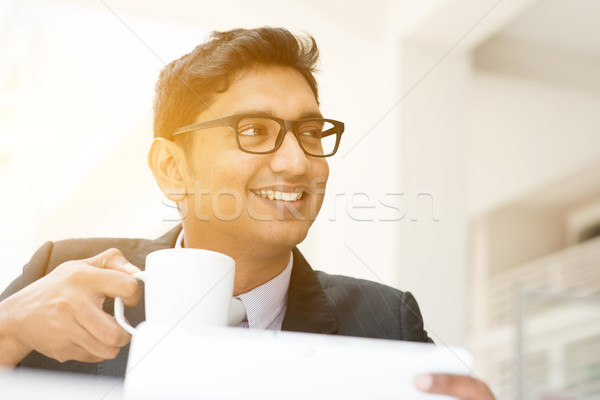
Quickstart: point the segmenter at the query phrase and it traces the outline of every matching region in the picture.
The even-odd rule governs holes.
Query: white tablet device
[[[125,385],[125,399],[256,399],[372,399],[433,400],[447,397],[422,393],[414,389],[413,380],[416,374],[438,372],[469,375],[472,362],[471,354],[464,349],[421,343],[327,335],[226,328],[205,329],[191,334],[177,329],[163,330],[144,323],[132,339]]]
[[[13,370],[0,368],[0,399],[5,400],[111,400],[123,400],[123,384],[122,379],[107,377],[99,377],[91,375],[44,370],[19,368]]]

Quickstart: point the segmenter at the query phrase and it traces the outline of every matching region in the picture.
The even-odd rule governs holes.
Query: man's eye
[[[256,125],[254,126],[245,126],[238,129],[238,133],[239,135],[250,136],[261,136],[268,135],[268,131],[267,130],[264,126]]]
[[[303,130],[300,132],[300,135],[307,137],[316,138],[321,138],[322,136],[322,130],[319,128],[315,128],[313,129],[309,129]]]

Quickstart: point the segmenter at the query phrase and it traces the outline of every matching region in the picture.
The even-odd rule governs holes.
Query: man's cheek
[[[217,220],[226,221],[233,221],[239,219],[244,209],[245,201],[245,193],[235,189],[224,188],[218,190],[213,194],[211,204],[212,213]]]
[[[321,207],[323,203],[323,197],[321,196],[316,198],[315,199],[314,204],[310,209],[310,220],[314,221],[318,215],[320,211]]]
[[[323,203],[325,194],[328,175],[324,173],[320,177],[312,179],[310,186],[310,198],[311,200],[308,208],[309,214],[309,219],[314,220],[317,216]],[[326,168],[327,173],[329,168]],[[327,165],[325,162],[325,168]]]

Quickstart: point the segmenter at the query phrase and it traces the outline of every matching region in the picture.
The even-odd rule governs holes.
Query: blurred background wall
[[[583,356],[600,347],[600,331],[590,328],[577,337],[566,335],[564,315],[570,315],[568,326],[599,326],[600,258],[598,235],[600,220],[600,38],[600,3],[593,0],[475,0],[283,1],[147,1],[0,0],[0,215],[1,286],[7,285],[43,241],[86,236],[157,237],[176,223],[178,216],[158,191],[144,160],[152,137],[151,106],[154,82],[164,64],[188,52],[212,30],[276,24],[315,36],[322,53],[319,76],[323,114],[347,123],[340,151],[331,161],[331,177],[323,209],[308,239],[299,246],[316,269],[379,281],[414,293],[419,302],[427,330],[438,344],[469,345],[477,359],[475,373],[488,380],[504,400],[520,394],[534,398],[571,391],[590,399],[598,393],[600,360]],[[546,293],[548,302],[529,309],[528,295]]]

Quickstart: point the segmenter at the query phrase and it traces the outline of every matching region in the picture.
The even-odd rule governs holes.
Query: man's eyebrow
[[[235,115],[246,114],[252,114],[260,116],[267,116],[277,118],[281,118],[271,111],[269,110],[239,110],[233,114]],[[299,119],[318,118],[323,118],[322,114],[318,111],[309,111],[301,113],[301,114]]]

